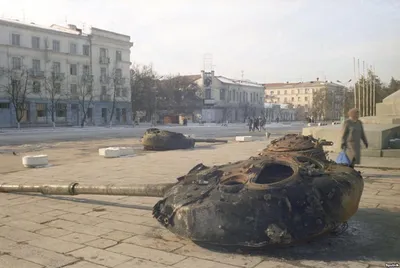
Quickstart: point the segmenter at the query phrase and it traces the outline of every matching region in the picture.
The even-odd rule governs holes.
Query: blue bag
[[[336,163],[339,164],[345,165],[349,166],[351,163],[345,152],[346,151],[341,151],[338,156],[336,160]]]

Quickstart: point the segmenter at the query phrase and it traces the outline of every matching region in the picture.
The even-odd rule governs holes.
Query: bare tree
[[[76,100],[78,102],[79,110],[83,113],[79,115],[81,119],[80,122],[80,126],[83,127],[85,126],[88,115],[90,109],[94,99],[93,84],[93,75],[89,71],[85,71],[82,75],[77,77],[76,84],[72,83],[70,85],[70,95],[72,100]]]
[[[60,102],[63,98],[67,96],[67,93],[62,88],[63,82],[65,78],[63,74],[53,71],[46,75],[44,81],[44,91],[40,93],[42,98],[47,101],[46,107],[47,111],[51,116],[51,121],[54,129],[56,125],[56,115],[57,107]]]
[[[140,111],[146,111],[146,114],[150,115],[154,112],[156,104],[156,97],[155,90],[157,75],[153,70],[151,65],[135,65],[131,68],[130,77],[131,100],[132,110],[132,119],[135,123],[137,114]]]
[[[323,88],[318,91],[313,93],[313,102],[312,106],[311,111],[312,116],[317,119],[323,119],[325,120],[332,115],[333,106],[334,100],[334,93],[325,88]]]
[[[22,67],[11,69],[3,69],[0,79],[5,82],[0,85],[0,90],[6,94],[9,100],[9,101],[13,106],[15,110],[15,117],[17,124],[19,130],[20,126],[20,123],[24,116],[27,109],[27,99],[29,95],[32,91],[31,82],[31,77],[27,68],[20,66]]]
[[[112,127],[114,117],[115,117],[118,108],[117,107],[117,102],[122,101],[129,101],[128,98],[128,88],[125,87],[126,82],[126,78],[122,76],[122,70],[120,69],[114,69],[111,73],[109,77],[107,77],[107,96],[108,94],[110,101],[111,99],[111,107],[108,109],[109,115],[108,119],[109,123],[109,127]],[[119,114],[116,115],[119,116]]]

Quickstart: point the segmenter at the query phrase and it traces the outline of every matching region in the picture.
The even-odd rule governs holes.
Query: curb
[[[400,172],[400,167],[396,168],[398,167],[382,167],[366,166],[356,165],[357,168],[369,169],[373,169],[388,170],[399,170]]]

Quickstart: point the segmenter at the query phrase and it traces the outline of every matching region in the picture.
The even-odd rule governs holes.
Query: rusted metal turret
[[[155,128],[151,128],[147,130],[142,138],[142,143],[145,150],[161,151],[172,150],[186,149],[193,148],[196,142],[217,143],[227,143],[227,140],[207,139],[195,139],[187,137],[181,133],[173,132],[159,129]]]
[[[262,151],[259,155],[276,154],[285,154],[302,155],[312,157],[318,159],[322,161],[327,161],[326,155],[327,153],[323,150],[323,146],[330,146],[334,143],[329,141],[323,140],[319,140],[315,139],[311,136],[305,136],[297,134],[288,134],[283,137],[273,140],[267,148]]]

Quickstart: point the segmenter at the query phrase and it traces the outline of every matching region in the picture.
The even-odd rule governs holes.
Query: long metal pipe
[[[129,196],[163,197],[166,191],[176,184],[175,183],[153,184],[146,184],[122,186],[116,186],[112,184],[108,185],[81,185],[75,182],[68,185],[44,185],[14,184],[0,184],[0,192],[10,193],[13,192],[34,192],[41,193],[45,195],[77,195],[81,194],[96,195],[106,195]]]

